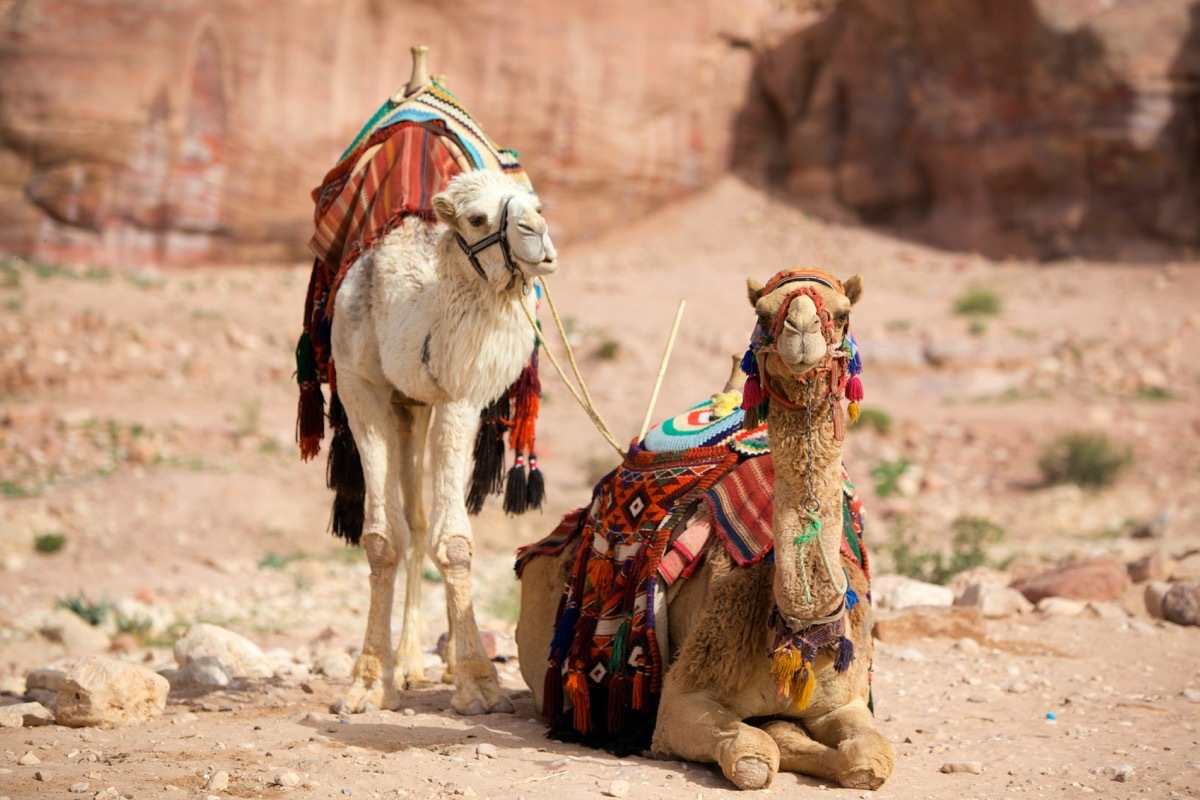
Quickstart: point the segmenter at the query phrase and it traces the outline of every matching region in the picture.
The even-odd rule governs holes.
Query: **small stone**
[[[182,667],[192,660],[203,657],[211,657],[220,662],[233,677],[270,677],[274,671],[269,660],[259,647],[243,636],[215,625],[200,622],[189,629],[184,637],[175,643],[174,656],[177,663]]]
[[[977,703],[984,703],[988,702],[988,697],[981,695],[970,695],[966,698],[968,702]]]
[[[1164,619],[1177,624],[1187,626],[1200,626],[1200,583],[1180,583],[1171,587],[1164,596],[1162,602],[1162,614]]]
[[[38,727],[54,723],[53,715],[43,704],[35,703],[21,703],[0,707],[0,728]]]
[[[943,764],[940,768],[940,772],[949,774],[954,773],[981,774],[983,771],[983,766],[981,762],[975,761],[966,761],[962,762],[950,762]]]
[[[216,793],[223,792],[229,787],[229,777],[228,773],[222,770],[214,773],[209,777],[204,786],[205,790]]]
[[[1128,564],[1127,571],[1133,583],[1143,583],[1147,581],[1165,581],[1170,579],[1177,566],[1178,562],[1157,551],[1144,556]]]
[[[90,784],[86,782],[75,782],[69,788],[69,792],[79,794],[84,793],[89,789]]]
[[[1151,581],[1146,582],[1143,592],[1143,598],[1147,613],[1151,617],[1157,619],[1163,619],[1163,611],[1162,604],[1166,594],[1172,588],[1172,584],[1162,581]]]
[[[24,766],[33,766],[41,763],[39,758],[31,752],[28,752],[18,760],[18,764]]]
[[[925,656],[921,651],[910,647],[898,648],[891,653],[892,657],[899,661],[914,662],[925,661]]]
[[[959,606],[977,606],[985,618],[996,619],[1014,616],[1032,611],[1034,606],[1025,596],[1015,589],[988,582],[983,582],[969,585],[955,603]]]
[[[627,781],[618,779],[611,782],[608,788],[604,793],[609,796],[619,798],[628,796],[630,789],[630,785]]]
[[[318,654],[313,660],[313,673],[322,674],[334,680],[341,680],[350,678],[353,672],[354,663],[349,654],[342,650],[327,650]]]
[[[1189,687],[1185,687],[1180,693],[1183,698],[1192,702],[1200,702],[1200,690]]]
[[[1122,765],[1116,769],[1115,773],[1112,778],[1113,781],[1125,783],[1130,781],[1133,778],[1135,771],[1132,765]]]
[[[111,727],[135,724],[163,713],[170,684],[166,679],[141,666],[102,656],[90,656],[79,660],[67,673],[59,688],[56,713],[56,723],[69,727],[85,727],[92,726]]]
[[[191,660],[181,668],[173,671],[171,675],[167,676],[172,688],[187,689],[194,688],[203,689],[218,688],[228,686],[232,680],[231,674],[219,660],[210,656],[203,656]]]
[[[35,771],[34,776],[35,780],[42,782],[47,782],[47,783],[52,781],[52,774],[42,770],[38,770],[40,771]]]
[[[1037,610],[1046,616],[1055,617],[1071,617],[1080,615],[1087,608],[1087,602],[1054,596],[1049,596],[1040,600],[1037,604]]]
[[[488,743],[482,743],[477,746],[476,751],[477,755],[481,758],[486,758],[493,759],[499,757],[499,752],[495,745]]]
[[[971,638],[963,638],[956,641],[953,647],[956,650],[969,655],[976,655],[980,653],[982,648],[976,640]]]
[[[888,605],[891,610],[898,611],[906,609],[929,606],[938,607],[946,607],[954,604],[954,594],[952,590],[944,586],[912,580],[907,580],[897,584],[891,591]]]
[[[300,784],[300,778],[295,772],[288,770],[277,773],[272,780],[272,785],[287,787],[294,787]]]

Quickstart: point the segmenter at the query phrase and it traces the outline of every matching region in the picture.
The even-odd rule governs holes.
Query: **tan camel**
[[[766,788],[780,769],[837,781],[845,787],[876,789],[891,775],[894,749],[874,728],[870,702],[869,670],[872,656],[868,581],[855,559],[838,555],[842,538],[841,408],[838,386],[843,365],[831,355],[843,339],[851,306],[862,296],[862,278],[856,275],[842,284],[822,272],[780,273],[765,289],[750,281],[749,294],[765,333],[756,349],[763,387],[771,396],[767,421],[775,474],[772,535],[774,559],[738,568],[724,547],[713,544],[693,578],[674,583],[667,594],[669,659],[654,727],[652,750],[657,757],[714,762],[739,789]],[[543,708],[547,658],[555,631],[556,613],[573,557],[572,547],[555,556],[534,556],[523,565],[521,610],[517,633],[521,667],[538,709]],[[712,524],[711,513],[699,512],[688,525]]]
[[[369,705],[395,710],[400,704],[396,683],[424,679],[418,620],[419,594],[427,528],[422,492],[426,432],[433,431],[432,519],[427,529],[432,558],[445,580],[448,609],[447,676],[457,685],[451,705],[463,715],[512,710],[480,641],[471,598],[472,531],[465,501],[469,461],[481,409],[512,385],[533,352],[535,336],[522,304],[532,313],[535,301],[532,279],[556,270],[556,254],[537,198],[526,185],[494,170],[459,173],[432,202],[441,226],[410,216],[351,266],[338,290],[331,334],[338,390],[361,461],[365,492],[361,543],[370,564],[370,608],[363,646],[344,705],[351,711],[361,711]],[[407,559],[405,606],[400,645],[394,656],[389,642],[398,559]]]

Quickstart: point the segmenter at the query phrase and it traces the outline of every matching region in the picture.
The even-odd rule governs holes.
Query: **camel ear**
[[[454,204],[445,193],[435,195],[432,199],[432,205],[435,213],[440,220],[448,225],[453,225],[456,216]]]
[[[851,305],[855,304],[861,299],[865,282],[860,274],[855,274],[842,283],[845,290],[845,294]]]
[[[758,301],[762,295],[763,285],[758,282],[755,279],[751,278],[747,280],[747,296],[752,307],[756,307]]]

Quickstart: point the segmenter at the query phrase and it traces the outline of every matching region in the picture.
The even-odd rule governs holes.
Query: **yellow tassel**
[[[860,416],[860,409],[857,402],[850,402],[848,405],[848,414],[850,421],[852,424],[858,420]]]
[[[797,710],[805,710],[811,701],[815,686],[815,677],[811,663],[806,663],[803,668],[794,676],[792,690],[789,694],[794,700],[794,705]]]
[[[804,665],[801,654],[797,648],[790,644],[785,644],[775,650],[772,656],[771,673],[781,693],[791,696],[790,686],[797,671]]]

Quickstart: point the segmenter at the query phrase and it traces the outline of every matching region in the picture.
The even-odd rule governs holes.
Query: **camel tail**
[[[329,409],[329,420],[333,435],[327,463],[327,487],[335,492],[330,524],[333,534],[346,540],[347,544],[358,545],[362,534],[364,519],[365,485],[361,459],[346,417],[345,411],[336,393],[332,391]]]

